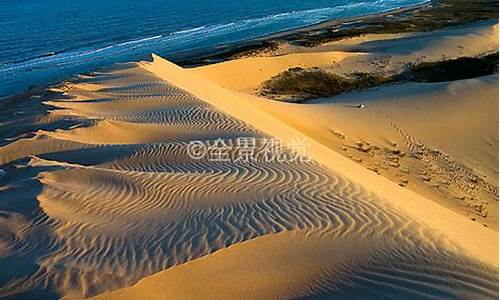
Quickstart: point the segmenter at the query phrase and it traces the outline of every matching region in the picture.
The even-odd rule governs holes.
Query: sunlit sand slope
[[[2,116],[2,136],[10,136],[0,149],[1,165],[7,173],[0,183],[0,296],[38,297],[43,298],[99,296],[105,298],[155,299],[224,298],[282,299],[308,297],[426,299],[496,299],[498,287],[497,266],[474,258],[452,240],[409,214],[395,207],[381,195],[346,177],[313,161],[217,161],[191,158],[187,151],[190,142],[196,140],[206,142],[221,139],[228,144],[242,137],[268,138],[263,132],[215,108],[187,92],[161,80],[140,66],[127,65],[119,69],[85,76],[40,99],[47,101],[37,109],[38,116],[24,120],[29,126],[20,129],[6,116]]]

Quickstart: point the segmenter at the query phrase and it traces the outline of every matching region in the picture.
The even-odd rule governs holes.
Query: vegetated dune
[[[350,74],[356,72],[367,72],[385,76],[393,75],[403,71],[410,65],[425,62],[431,62],[460,57],[471,57],[498,52],[498,23],[494,21],[485,21],[467,25],[451,27],[428,32],[385,34],[370,34],[340,40],[315,47],[306,47],[291,45],[276,50],[273,57],[268,53],[264,56],[246,57],[191,69],[192,72],[210,80],[223,87],[237,91],[254,92],[266,80],[290,68],[317,68],[339,74]]]
[[[498,238],[496,232],[455,213],[358,165],[251,102],[241,94],[230,91],[155,56],[153,63],[128,64],[118,68],[81,77],[46,94],[18,103],[11,103],[0,113],[2,144],[0,148],[1,164],[6,173],[0,182],[0,296],[16,296],[20,298],[76,298],[96,296],[105,298],[230,298],[279,299],[316,297],[350,299],[396,298],[401,299],[498,299]],[[286,144],[278,148],[289,159],[238,161],[231,151],[229,160],[194,158],[188,153],[190,142],[237,144],[239,138],[255,138],[258,151],[270,137],[306,139],[312,161],[290,159],[295,156]],[[22,116],[32,106],[31,118]],[[17,126],[16,118],[23,120],[23,126]]]
[[[362,55],[362,53],[352,53],[344,51],[324,51],[326,52],[306,53],[287,53],[282,55],[270,57],[250,57],[232,60],[227,62],[198,67],[193,69],[194,72],[202,76],[207,76],[214,82],[223,87],[243,91],[251,91],[258,86],[264,81],[290,68],[299,67],[305,68],[329,66],[333,63],[340,61],[346,58]],[[249,66],[252,66],[249,73]]]
[[[468,57],[480,55],[489,52],[494,52],[498,51],[498,24],[496,20],[484,21],[453,27],[449,27],[438,30],[427,32],[421,32],[401,34],[370,34],[329,43],[324,45],[323,49],[342,51],[357,51],[374,54],[379,54],[390,55],[392,59],[401,62],[412,61],[416,63],[420,61],[439,60],[457,57]]]

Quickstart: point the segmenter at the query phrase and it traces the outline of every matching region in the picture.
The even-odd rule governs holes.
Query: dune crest
[[[234,92],[218,86],[206,79],[198,76],[167,61],[155,55],[153,64],[143,63],[143,67],[170,83],[189,91],[194,95],[204,100],[232,116],[242,120],[259,130],[273,136],[283,138],[296,137],[306,141],[310,145],[309,154],[314,160],[332,170],[356,182],[369,190],[381,195],[394,206],[448,237],[455,243],[473,257],[494,266],[498,266],[498,236],[496,232],[455,213],[409,190],[402,189],[390,181],[371,172],[349,160],[296,128],[287,124],[282,119],[274,117],[265,107],[265,103],[261,105],[248,101],[248,97],[243,97]]]

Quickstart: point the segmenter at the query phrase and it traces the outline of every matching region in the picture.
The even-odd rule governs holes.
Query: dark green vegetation
[[[299,102],[306,99],[331,96],[350,91],[363,89],[381,85],[390,82],[393,78],[384,77],[379,75],[359,72],[351,74],[348,76],[340,76],[332,73],[317,69],[312,69],[292,68],[273,77],[264,83],[261,89],[260,94],[267,97],[274,98],[284,98],[288,101]]]
[[[275,76],[263,83],[260,91],[260,95],[273,99],[300,103],[308,99],[332,96],[351,91],[365,89],[391,83],[406,82],[441,82],[471,78],[493,74],[498,71],[498,53],[478,57],[466,57],[435,62],[427,62],[411,65],[403,72],[394,76],[384,76],[379,74],[358,72],[343,76],[338,75],[319,69],[312,69],[292,68]]]
[[[497,53],[479,57],[465,57],[437,62],[427,62],[413,65],[405,72],[397,76],[396,80],[399,81],[432,82],[439,82],[465,79],[488,75],[498,72],[498,53]]]

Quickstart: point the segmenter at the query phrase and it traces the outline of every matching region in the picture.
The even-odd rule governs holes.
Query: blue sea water
[[[0,0],[0,97],[26,90],[30,86],[36,86],[61,80],[69,76],[89,71],[115,63],[145,59],[152,51],[167,57],[176,53],[211,47],[232,42],[254,38],[272,33],[308,25],[331,19],[342,18],[386,11],[419,3],[424,0],[147,0]]]

